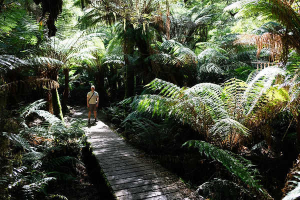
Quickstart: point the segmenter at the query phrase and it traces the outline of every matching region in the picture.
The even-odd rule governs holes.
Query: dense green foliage
[[[78,122],[70,124],[64,122],[64,115],[69,112],[70,106],[86,104],[86,94],[93,83],[100,95],[100,107],[105,107],[108,118],[127,139],[150,154],[174,164],[176,171],[194,186],[199,184],[210,185],[222,183],[236,186],[243,194],[257,198],[294,199],[299,195],[299,169],[297,165],[287,174],[300,152],[300,70],[300,18],[298,1],[270,0],[213,1],[209,0],[116,0],[112,1],[80,0],[0,0],[0,164],[8,168],[0,168],[0,192],[7,198],[21,198],[36,199],[52,196],[46,193],[47,185],[53,182],[72,178],[66,169],[74,170],[79,163],[78,158],[85,139]],[[200,176],[202,168],[210,168],[206,175]],[[220,199],[211,192],[204,197]],[[183,148],[183,144],[199,150]],[[187,169],[184,174],[180,174],[181,169]]]
[[[48,194],[47,189],[48,184],[52,184],[56,181],[64,181],[73,180],[76,175],[76,166],[83,164],[78,160],[81,153],[81,149],[84,145],[85,139],[84,132],[80,127],[80,122],[76,121],[72,122],[69,127],[64,127],[63,122],[45,110],[40,109],[45,106],[46,101],[39,100],[20,110],[20,118],[14,120],[11,118],[6,124],[19,122],[21,127],[16,126],[13,128],[4,127],[8,132],[1,132],[1,166],[2,172],[0,177],[1,183],[1,194],[3,198],[10,199],[33,199],[44,198],[53,196],[53,194]],[[42,119],[42,124],[27,126],[28,119],[35,116]],[[11,133],[11,131],[19,131],[19,134]]]

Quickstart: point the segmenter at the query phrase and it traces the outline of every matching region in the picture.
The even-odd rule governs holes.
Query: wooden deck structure
[[[155,162],[151,161],[151,159],[144,157],[142,153],[128,144],[118,135],[102,122],[100,121],[94,125],[85,129],[88,138],[88,142],[90,142],[94,153],[108,181],[114,192],[116,199],[121,200],[130,200],[149,199],[154,200],[193,199],[190,195],[184,195],[190,192],[186,185],[179,180],[179,178],[169,172]]]

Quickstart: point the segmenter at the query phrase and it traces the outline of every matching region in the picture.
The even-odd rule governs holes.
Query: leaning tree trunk
[[[123,50],[124,52],[124,58],[126,70],[126,74],[125,89],[125,99],[134,95],[134,66],[130,63],[129,58],[129,56],[133,55],[134,51],[134,46],[133,42],[128,39],[133,36],[128,36],[125,34]]]
[[[51,96],[53,97],[52,98],[53,104],[54,114],[61,119],[64,124],[63,112],[62,114],[62,108],[61,106],[59,94],[57,89],[53,89],[55,90],[52,90],[52,94],[55,94]]]

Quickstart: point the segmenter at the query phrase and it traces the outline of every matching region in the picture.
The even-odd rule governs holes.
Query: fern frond
[[[142,112],[151,113],[153,117],[155,115],[160,116],[170,116],[172,113],[169,108],[172,108],[172,105],[175,105],[176,100],[169,98],[163,97],[159,95],[140,95],[142,96],[135,97],[131,105],[134,108],[138,111],[144,113]]]
[[[42,99],[41,99],[39,100],[38,100],[32,103],[28,106],[24,108],[21,110],[20,111],[20,116],[24,118],[25,118],[30,115],[33,111],[38,110],[44,106],[45,106],[46,103],[47,102]]]
[[[297,184],[297,186],[284,197],[283,200],[295,200],[299,198],[300,196],[300,180]]]
[[[38,152],[35,151],[31,152],[30,152],[23,155],[23,160],[26,162],[33,162],[39,160],[41,160],[45,155],[46,154],[42,152]]]
[[[64,63],[60,60],[54,58],[46,57],[33,57],[35,58],[28,59],[28,63],[31,65],[38,66],[45,66],[43,67],[52,66],[62,66]]]
[[[198,69],[198,73],[200,74],[203,73],[207,73],[222,74],[224,73],[224,70],[220,68],[221,67],[214,63],[206,63],[204,64],[200,64]]]
[[[287,180],[286,181],[285,186],[282,191],[283,191],[284,195],[284,200],[291,200],[298,199],[300,196],[300,159],[300,155],[299,155],[290,171],[287,176]]]
[[[46,111],[42,110],[35,110],[33,111],[32,112],[32,113],[36,113],[38,116],[42,117],[48,122],[52,125],[60,123],[62,123],[62,121],[58,118],[52,114]]]
[[[182,89],[174,84],[171,83],[163,80],[159,79],[156,78],[147,85],[146,84],[146,88],[154,92],[158,92],[159,91],[161,95],[168,97],[170,97],[174,98],[179,97],[184,89]]]
[[[248,86],[244,94],[243,98],[245,102],[245,114],[248,115],[250,114],[257,104],[259,100],[267,90],[271,87],[274,82],[276,77],[279,75],[285,75],[286,72],[284,70],[277,67],[268,67],[259,72],[252,80],[250,78],[247,82]]]
[[[28,65],[28,62],[25,60],[19,58],[13,55],[0,55],[0,70],[6,72],[4,71],[16,69],[19,67]]]
[[[196,95],[200,93],[207,92],[205,91],[210,90],[214,92],[219,95],[222,93],[222,87],[219,85],[211,83],[201,83],[196,85],[195,85],[192,87],[188,89],[187,89],[184,91],[186,95],[189,95],[190,93],[194,95]]]
[[[38,88],[57,89],[59,86],[58,82],[47,78],[42,78],[30,77],[25,80],[21,80],[12,82],[6,84],[0,85],[0,90],[7,92],[8,90],[11,94],[13,92],[17,93],[18,92],[22,92]],[[0,93],[0,95],[6,95],[6,93]]]
[[[75,164],[76,163],[81,163],[82,165],[81,161],[80,161],[74,157],[68,156],[62,156],[60,157],[59,157],[47,160],[48,161],[44,161],[43,166],[45,168],[49,170],[54,170],[58,168],[62,165],[66,163],[71,163]]]
[[[223,100],[227,110],[228,110],[230,115],[234,118],[238,119],[243,117],[244,106],[243,103],[243,96],[248,86],[244,81],[234,78],[227,81],[223,84],[223,88],[224,86],[222,93]]]
[[[25,195],[25,196],[29,196],[33,197],[33,192],[38,192],[42,191],[44,187],[45,187],[50,183],[48,182],[53,181],[57,179],[53,177],[45,177],[47,178],[42,178],[42,179],[30,184],[26,185],[25,184],[22,188]]]
[[[231,133],[236,132],[245,136],[248,136],[250,130],[239,122],[233,119],[229,118],[225,118],[217,121],[210,130],[211,134],[216,135],[220,135],[224,139]]]
[[[219,162],[226,167],[227,170],[239,178],[245,183],[250,186],[254,188],[258,191],[263,193],[264,195],[268,195],[267,193],[262,187],[259,183],[259,180],[255,178],[258,176],[258,171],[254,169],[252,169],[253,164],[252,166],[251,162],[229,151],[217,148],[217,147],[209,143],[202,141],[192,140],[183,144],[183,146],[193,147],[194,148],[199,149],[200,154],[204,154],[204,155],[213,159]]]
[[[2,135],[6,137],[16,145],[16,146],[31,152],[35,150],[34,149],[28,142],[28,141],[21,136],[16,134],[3,132]]]

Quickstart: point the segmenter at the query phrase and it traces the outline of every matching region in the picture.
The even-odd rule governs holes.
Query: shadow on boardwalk
[[[128,144],[105,124],[101,121],[85,128],[85,131],[94,153],[108,182],[113,190],[114,194],[117,199],[123,200],[153,199],[151,200],[161,199],[196,199],[193,192],[187,188],[185,184],[180,181],[179,178],[165,169],[156,162],[151,159],[145,157],[143,153]],[[87,110],[83,108],[76,110],[73,116],[76,118],[83,118],[87,123]]]

